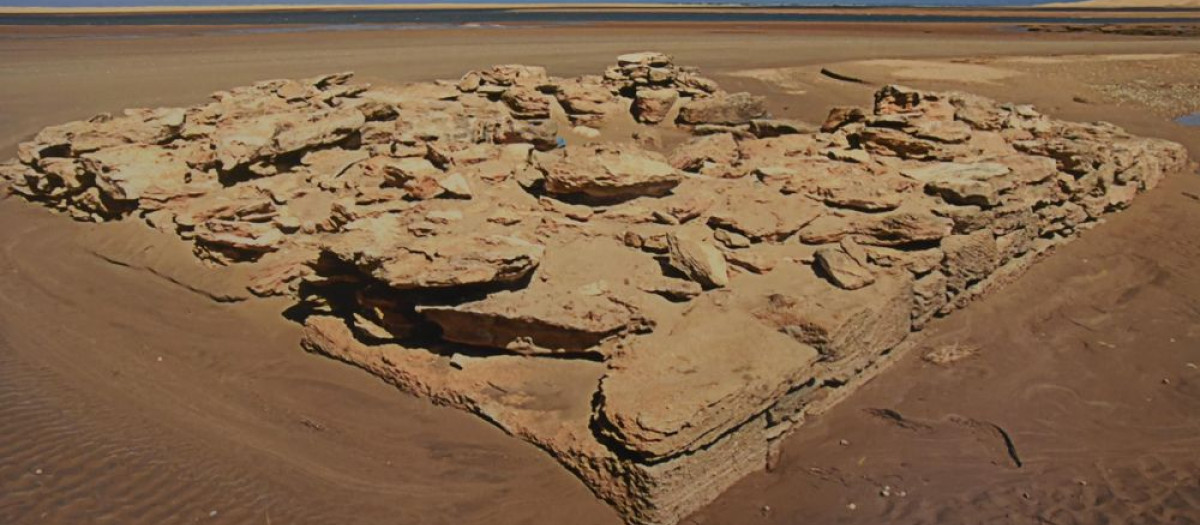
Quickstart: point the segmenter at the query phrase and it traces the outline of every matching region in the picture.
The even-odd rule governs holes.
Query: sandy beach
[[[619,516],[546,454],[471,415],[409,396],[357,368],[299,350],[300,326],[283,316],[286,300],[249,300],[237,268],[207,268],[190,257],[190,247],[134,223],[82,224],[14,197],[0,201],[0,454],[0,521],[10,523],[294,523],[619,524]],[[1015,283],[924,329],[922,344],[831,412],[816,418],[788,440],[774,470],[751,475],[685,523],[1193,523],[1200,519],[1200,233],[1200,178],[1182,172],[1042,262]],[[0,46],[0,158],[46,126],[125,108],[199,104],[213,91],[263,80],[354,70],[362,81],[384,84],[458,78],[464,71],[511,63],[541,65],[559,77],[599,72],[619,54],[654,49],[696,66],[728,89],[763,95],[773,116],[821,123],[832,105],[863,104],[880,85],[895,82],[923,89],[960,90],[1037,107],[1054,118],[1113,122],[1138,135],[1176,140],[1198,156],[1200,129],[1172,122],[1200,109],[1200,39],[1078,33],[1021,33],[989,24],[644,24],[528,28],[208,34],[187,28],[73,27],[5,27]],[[962,421],[986,422],[1006,434],[1016,450],[1006,450],[993,432]],[[950,348],[966,356],[952,363],[925,356]],[[821,70],[863,80],[862,84],[835,80]]]

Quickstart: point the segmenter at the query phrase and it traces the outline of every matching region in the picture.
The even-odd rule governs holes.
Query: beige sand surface
[[[410,398],[355,369],[297,350],[298,327],[280,316],[281,303],[213,301],[234,292],[237,275],[219,280],[203,269],[183,267],[170,248],[115,225],[100,231],[11,198],[0,205],[0,458],[0,523],[80,523],[598,523],[615,524],[618,518],[548,457],[472,417]],[[1200,513],[1200,376],[1197,372],[1200,306],[1200,179],[1180,174],[1010,287],[929,328],[930,345],[975,349],[976,356],[943,367],[927,364],[915,353],[787,445],[778,470],[752,476],[694,519],[696,523],[840,523],[920,522],[1091,523],[1101,514],[1127,522],[1187,523]],[[1000,99],[1034,103],[1057,118],[1110,120],[1138,134],[1171,138],[1200,152],[1200,132],[1169,123],[1169,116],[1094,88],[1154,77],[1160,83],[1193,82],[1199,42],[1072,35],[1016,35],[975,27],[902,28],[789,25],[762,27],[640,25],[558,29],[223,35],[170,34],[129,40],[101,38],[86,30],[47,27],[0,41],[0,157],[43,126],[125,107],[200,102],[210,91],[263,79],[353,69],[365,77],[391,81],[438,78],[497,63],[536,62],[563,76],[594,71],[625,50],[661,49],[718,77],[726,87],[767,94],[776,115],[818,120],[830,104],[862,101],[874,88],[822,78],[819,68],[857,60],[1108,54],[1188,54],[1185,61],[1072,61],[1068,64],[997,63],[1023,74],[980,85],[943,77],[905,80],[919,87],[967,89]],[[737,70],[808,67],[803,96],[764,80],[730,75]],[[961,422],[986,422],[1006,430],[1024,463],[1014,467],[992,427]],[[865,409],[890,409],[912,423],[907,428]]]
[[[1185,8],[1192,9],[1200,7],[1200,1],[1194,0],[1084,0],[1076,2],[1057,2],[1044,4],[1040,7],[1051,8],[1067,7],[1072,8],[1134,8]]]

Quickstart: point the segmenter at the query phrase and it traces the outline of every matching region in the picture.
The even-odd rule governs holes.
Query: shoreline
[[[297,350],[298,328],[280,315],[283,303],[218,303],[148,270],[161,267],[193,289],[219,292],[237,286],[237,276],[196,271],[171,261],[192,259],[190,247],[156,240],[141,223],[113,223],[105,237],[39,207],[0,200],[3,276],[0,280],[0,396],[0,441],[8,452],[0,476],[0,523],[75,524],[103,516],[115,523],[149,523],[164,508],[182,521],[309,524],[447,521],[464,525],[576,524],[621,525],[619,518],[547,455],[470,415],[410,397],[354,368]],[[1035,267],[1022,280],[927,328],[929,351],[958,347],[975,353],[949,365],[930,364],[919,348],[784,445],[774,472],[753,475],[694,518],[696,522],[786,525],[803,522],[860,525],[916,521],[973,523],[1047,515],[1063,522],[1086,522],[1097,511],[1131,523],[1143,516],[1196,515],[1192,486],[1175,482],[1200,472],[1195,433],[1179,431],[1200,424],[1193,403],[1197,372],[1185,366],[1200,339],[1193,307],[1200,298],[1200,236],[1180,226],[1195,216],[1200,177],[1172,177],[1134,206]],[[1059,119],[1111,121],[1133,132],[1181,141],[1200,152],[1200,128],[1185,128],[1140,105],[1107,98],[1095,84],[1153,90],[1192,82],[1200,40],[993,31],[997,24],[907,23],[720,23],[628,23],[517,29],[425,29],[403,33],[352,30],[341,33],[216,34],[169,26],[21,26],[0,37],[7,81],[0,90],[0,149],[10,158],[18,143],[45,126],[129,108],[202,104],[212,92],[271,78],[298,78],[352,69],[362,81],[383,85],[457,77],[467,70],[509,63],[541,65],[560,78],[595,73],[620,54],[648,49],[667,51],[733,90],[763,94],[777,117],[822,123],[829,107],[867,102],[873,88],[823,77],[822,68],[871,81],[974,93],[1039,108]],[[1011,468],[1001,437],[949,421],[947,413],[1004,426],[1026,464]],[[1059,507],[1095,493],[1147,494],[1145,506]],[[155,35],[144,39],[39,39],[44,34],[120,36],[132,32]],[[912,432],[874,414],[889,409],[929,429]],[[97,254],[145,254],[146,266],[118,266]]]
[[[239,6],[184,6],[72,7],[0,6],[0,16],[34,15],[120,15],[282,13],[368,11],[413,11],[432,10],[560,12],[586,11],[635,12],[679,12],[734,13],[738,12],[823,14],[828,13],[883,14],[895,13],[912,14],[958,12],[968,12],[975,16],[1010,16],[1027,13],[1031,16],[1044,16],[1056,13],[1082,15],[1119,13],[1131,16],[1159,17],[1174,14],[1194,14],[1200,17],[1200,3],[1165,3],[1151,6],[1122,4],[1118,2],[1093,3],[1089,2],[1071,3],[1061,2],[1027,6],[874,6],[837,5],[807,6],[749,5],[730,3],[601,3],[587,4],[554,2],[540,3],[434,3],[377,4],[324,4],[302,5],[264,4]]]
[[[674,25],[757,25],[858,24],[867,25],[890,24],[1055,25],[1155,26],[1170,25],[1185,27],[1200,23],[1200,10],[1083,10],[1036,8],[950,7],[745,7],[651,4],[646,5],[618,4],[518,4],[413,4],[400,7],[368,6],[359,11],[357,6],[277,6],[281,9],[261,11],[258,6],[196,8],[175,8],[156,12],[148,8],[103,8],[95,12],[80,8],[57,10],[50,8],[0,8],[0,27],[87,28],[115,27],[136,28],[139,33],[155,27],[206,31],[216,28],[262,28],[267,34],[284,30],[335,30],[339,31],[438,28],[444,29],[493,27],[654,23]],[[6,34],[1,39],[14,37]]]
[[[802,33],[815,36],[853,35],[868,31],[900,38],[919,38],[933,31],[946,35],[969,38],[984,34],[999,38],[1008,38],[1021,32],[1012,30],[1013,25],[988,22],[909,23],[890,21],[864,22],[645,22],[597,22],[582,24],[526,24],[502,23],[462,26],[443,26],[431,24],[367,24],[351,27],[327,26],[310,24],[242,25],[0,25],[5,34],[0,41],[57,43],[55,44],[84,40],[115,45],[123,41],[163,41],[185,39],[224,44],[265,38],[281,42],[309,35],[337,34],[342,38],[353,40],[387,38],[382,35],[392,31],[402,31],[411,38],[441,38],[468,32],[484,38],[495,38],[501,35],[521,36],[531,31],[548,32],[556,34],[574,33],[590,35],[607,31],[666,31],[674,34],[691,31],[700,31],[716,34],[738,34],[787,37]],[[1086,33],[1040,33],[1039,37],[1048,40],[1085,40],[1096,37]]]
[[[58,25],[0,24],[5,34],[0,40],[23,41],[85,40],[108,41],[175,38],[236,39],[256,37],[284,37],[308,33],[337,33],[348,38],[364,38],[368,35],[396,31],[402,31],[415,37],[475,32],[488,35],[519,34],[529,31],[551,31],[558,33],[583,30],[587,34],[597,31],[650,31],[734,33],[786,36],[801,32],[814,35],[853,35],[868,32],[896,37],[917,37],[935,31],[941,34],[970,38],[985,35],[995,38],[1007,38],[1029,32],[1025,22],[1005,22],[984,20],[944,22],[881,20],[873,21],[769,21],[750,22],[734,20],[721,22],[707,21],[648,21],[596,21],[583,23],[509,22],[454,24],[424,23],[365,23],[350,25],[311,23],[265,24],[129,24],[97,25],[66,24]],[[1087,32],[1049,32],[1042,28],[1038,37],[1049,40],[1080,40],[1095,39],[1099,34]],[[1067,27],[1069,24],[1036,24],[1040,27]]]
[[[67,15],[84,14],[165,14],[236,13],[354,11],[426,10],[433,9],[498,10],[521,8],[554,8],[576,6],[580,4],[548,3],[520,4],[516,3],[459,3],[436,2],[432,3],[360,4],[316,4],[296,5],[274,4],[194,6],[118,6],[114,7],[90,6],[63,7],[13,6],[0,6],[0,15],[29,14],[42,15],[55,14]],[[599,9],[648,7],[653,8],[692,7],[699,4],[645,3],[600,3],[587,5]]]

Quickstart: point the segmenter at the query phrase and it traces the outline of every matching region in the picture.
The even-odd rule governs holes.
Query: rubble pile
[[[469,73],[458,81],[380,87],[354,83],[350,74],[264,82],[215,94],[209,103],[189,108],[138,109],[47,128],[19,148],[19,159],[0,166],[8,190],[85,221],[138,220],[194,243],[196,256],[213,264],[248,264],[259,269],[254,294],[291,296],[307,329],[303,347],[354,363],[414,394],[471,411],[550,452],[634,524],[674,524],[776,456],[782,437],[847,394],[872,367],[928,322],[1013,279],[1042,255],[1187,165],[1181,145],[1133,136],[1110,124],[1057,122],[1028,106],[1001,104],[964,93],[936,93],[891,86],[879,90],[871,108],[835,108],[819,127],[768,118],[761,97],[723,91],[713,82],[659,52],[624,55],[604,75],[557,79],[538,67],[508,65]],[[693,138],[666,151],[640,140],[563,143],[560,129],[613,125],[681,130]]]

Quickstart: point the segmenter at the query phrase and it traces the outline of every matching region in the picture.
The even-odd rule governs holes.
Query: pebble
[[[839,439],[839,445],[844,446],[846,446],[850,445],[850,441],[849,441],[845,439],[841,439],[840,441]]]
[[[852,502],[847,505],[847,509],[852,510],[850,511],[856,510],[857,506],[855,503]]]
[[[214,518],[218,516],[218,511],[216,510],[212,510],[211,512],[210,510],[209,516],[210,518]]]
[[[43,473],[43,469],[39,468],[34,471],[35,475],[42,475]]]

